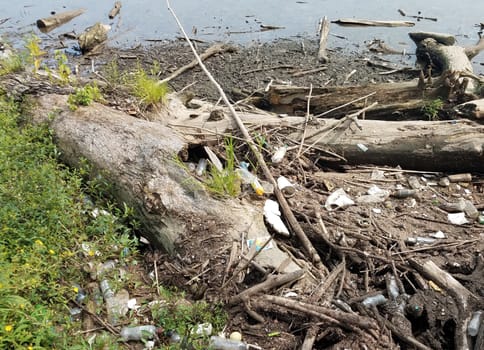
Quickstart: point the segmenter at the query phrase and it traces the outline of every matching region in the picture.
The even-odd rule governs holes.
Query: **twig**
[[[216,54],[228,51],[232,51],[236,49],[232,46],[224,44],[215,44],[207,49],[204,53],[197,57],[200,61],[204,60]],[[169,76],[159,81],[158,84],[162,84],[168,82],[182,74],[186,71],[193,68],[199,64],[198,60],[193,60],[188,64],[178,69]],[[193,50],[196,50],[188,37],[186,39],[188,43],[189,43]]]
[[[236,304],[253,295],[262,292],[266,292],[272,289],[280,286],[294,281],[302,277],[304,273],[304,270],[300,269],[289,273],[278,275],[271,275],[263,282],[253,286],[232,297],[229,301],[230,305]]]
[[[267,71],[281,69],[294,69],[294,66],[292,65],[276,65],[278,66],[267,67],[263,67],[249,70],[241,72],[242,75],[252,73],[263,71]]]
[[[350,105],[361,100],[367,99],[369,97],[376,94],[376,92],[373,92],[366,95],[351,101],[337,107],[331,109],[315,116],[315,118],[321,117],[326,115],[332,113],[332,112]]]
[[[339,326],[346,328],[355,329],[348,326],[352,325],[364,329],[377,329],[378,327],[371,318],[366,317],[351,313],[348,313],[312,304],[281,297],[270,295],[264,295],[262,300],[291,309],[306,313],[310,315],[325,320],[323,319],[331,318],[337,321]]]
[[[318,143],[330,133],[333,131],[346,123],[347,123],[348,128],[350,126],[353,121],[361,130],[361,126],[357,123],[357,116],[372,108],[378,104],[378,102],[375,102],[369,106],[363,108],[357,112],[351,114],[342,119],[339,123],[337,123],[331,128],[319,137],[309,146],[301,153],[304,154],[308,151],[315,145]]]
[[[308,70],[295,72],[290,75],[293,77],[298,77],[303,76],[309,74],[320,72],[325,70],[328,68],[325,66],[321,67],[320,67]]]
[[[318,60],[323,63],[328,63],[329,61],[326,50],[327,45],[327,41],[330,27],[330,22],[327,17],[328,16],[324,16],[320,21],[320,30],[319,32],[320,36],[318,54]]]
[[[157,262],[156,257],[153,261],[154,266],[155,280],[156,284],[157,292],[159,296],[161,295],[160,292],[159,280],[158,275]]]
[[[252,257],[249,258],[240,268],[236,270],[232,276],[222,285],[222,289],[226,287],[228,283],[242,271],[246,269],[251,263],[264,249],[272,240],[273,239],[273,235],[271,235],[269,239],[261,246],[259,250],[256,250]]]
[[[85,312],[95,319],[95,320],[111,333],[114,335],[119,335],[119,333],[112,325],[107,322],[103,320],[98,316],[94,313],[90,311],[82,305],[73,300],[73,304],[74,303]]]
[[[185,37],[201,68],[216,88],[230,112],[246,141],[253,154],[255,155],[257,161],[261,167],[266,178],[274,187],[274,193],[289,224],[295,233],[307,253],[316,267],[321,268],[323,265],[319,256],[316,250],[305,234],[291,210],[282,192],[278,187],[276,182],[262,155],[259,151],[255,143],[220,85],[214,78],[203,63],[200,57],[196,51],[188,36],[175,13],[171,7],[169,0],[166,0],[167,5],[177,24]]]
[[[296,159],[298,159],[300,157],[302,149],[306,136],[307,130],[307,126],[310,116],[310,103],[312,94],[313,86],[311,82],[310,87],[309,94],[307,100],[307,109],[304,124],[303,134],[302,137],[297,154]]]

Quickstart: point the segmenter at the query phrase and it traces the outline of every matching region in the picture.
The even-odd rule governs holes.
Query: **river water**
[[[206,0],[172,0],[171,4],[185,28],[192,37],[208,41],[219,40],[247,44],[260,41],[269,41],[278,38],[289,38],[298,40],[302,37],[315,38],[320,17],[326,16],[332,21],[342,18],[351,18],[381,20],[407,20],[415,23],[414,27],[387,28],[383,27],[345,27],[331,24],[328,48],[340,47],[349,50],[357,51],[367,42],[377,38],[383,40],[392,47],[412,52],[416,48],[408,36],[409,31],[429,31],[449,33],[456,36],[459,45],[471,45],[478,41],[479,23],[484,22],[484,0],[405,0],[375,0],[371,1],[351,0],[244,0],[240,1]],[[42,38],[56,38],[59,34],[73,30],[78,33],[98,21],[112,26],[110,44],[122,47],[131,47],[149,42],[153,40],[172,39],[181,34],[164,0],[122,0],[121,14],[111,21],[107,15],[114,4],[114,0],[43,0],[39,1],[29,0],[0,0],[0,20],[9,19],[0,26],[0,33],[11,32],[20,37],[33,31]],[[37,19],[49,16],[51,12],[59,12],[85,7],[86,13],[47,34],[40,33],[34,24]],[[484,53],[474,59],[474,67],[478,73],[484,73]],[[283,27],[277,30],[261,31],[260,24]],[[401,16],[399,8],[407,15],[429,17],[437,20],[420,19]]]

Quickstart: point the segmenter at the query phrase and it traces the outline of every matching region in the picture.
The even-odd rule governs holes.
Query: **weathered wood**
[[[213,248],[221,251],[224,243],[231,243],[233,239],[240,240],[241,231],[246,234],[247,239],[270,236],[264,224],[262,203],[249,203],[228,199],[215,199],[205,190],[205,186],[195,178],[174,159],[188,146],[184,137],[172,129],[159,123],[138,119],[96,103],[73,111],[67,107],[66,96],[54,95],[45,95],[38,98],[32,119],[37,122],[48,121],[65,162],[75,167],[85,158],[92,166],[93,175],[102,174],[114,187],[113,194],[119,203],[124,203],[133,208],[143,226],[143,234],[155,246],[174,254],[180,238],[190,235],[203,234],[203,228],[212,223],[211,234],[225,238],[219,240],[220,247]],[[273,247],[260,253],[256,260],[259,264],[276,269],[288,258],[273,241]],[[300,269],[295,263],[291,262],[281,272],[291,272]],[[197,252],[192,251],[191,255],[196,256]]]
[[[114,17],[118,15],[121,9],[122,5],[123,4],[119,1],[116,1],[114,4],[113,8],[111,10],[108,15],[109,19],[114,19]]]
[[[322,63],[328,63],[329,59],[326,51],[327,45],[327,41],[329,33],[330,26],[330,22],[327,17],[328,16],[324,16],[320,21],[320,29],[319,33],[320,37],[319,42],[318,56],[318,60]]]
[[[411,82],[373,84],[354,86],[313,87],[312,95],[310,103],[310,112],[316,116],[338,107],[350,101],[355,100],[367,93],[374,93],[370,100],[379,102],[379,105],[366,113],[366,118],[385,118],[396,112],[400,114],[392,117],[399,119],[421,117],[421,109],[424,104],[422,98],[427,97],[434,100],[440,92],[436,89],[423,89],[416,80]],[[264,97],[266,104],[270,106],[271,110],[276,113],[284,113],[292,115],[300,115],[306,112],[307,106],[308,87],[303,87],[280,85],[272,85]],[[332,117],[340,117],[351,111],[362,109],[368,102],[364,100],[360,100],[353,103],[347,108],[336,110],[329,115]]]
[[[368,164],[400,166],[407,169],[416,169],[434,171],[484,171],[484,126],[466,120],[452,121],[421,121],[395,122],[371,120],[358,120],[361,130],[343,125],[330,133],[317,144],[320,148],[328,147],[334,152],[344,156],[349,164]],[[310,137],[306,136],[307,143],[310,144],[339,122],[338,120],[325,120],[327,125],[322,129],[308,131]],[[292,138],[296,140],[298,136],[294,134]]]
[[[200,55],[200,59],[203,61],[214,55],[226,52],[233,52],[237,49],[234,46],[226,44],[214,44],[208,48]],[[199,62],[195,59],[188,64],[181,67],[167,77],[159,81],[159,85],[160,84],[166,83],[177,77],[187,71],[197,66]]]
[[[84,32],[80,34],[78,39],[81,50],[84,53],[94,50],[97,47],[105,42],[108,38],[108,31],[110,30],[110,26],[102,24],[98,22],[93,26],[89,28]]]
[[[40,31],[44,33],[47,33],[56,28],[68,22],[74,18],[82,14],[87,10],[84,9],[79,9],[75,10],[67,11],[58,13],[50,17],[45,18],[37,20],[36,24]]]
[[[423,275],[429,279],[436,282],[439,286],[446,290],[455,300],[459,308],[459,315],[456,315],[457,319],[455,339],[455,349],[469,350],[469,347],[467,333],[467,326],[468,322],[471,317],[471,313],[469,309],[469,302],[473,294],[451,275],[437,266],[433,261],[429,260],[422,264],[416,260],[410,259],[410,265]]]
[[[344,26],[373,26],[394,27],[398,27],[402,26],[407,27],[411,27],[415,25],[415,23],[410,21],[388,21],[372,20],[360,19],[344,18],[331,22]]]
[[[484,99],[480,99],[471,101],[455,106],[454,108],[458,114],[479,119],[484,119]]]

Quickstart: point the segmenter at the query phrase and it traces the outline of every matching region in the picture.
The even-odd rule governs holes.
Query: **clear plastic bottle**
[[[106,307],[107,317],[109,322],[113,325],[117,325],[121,316],[123,315],[123,308],[127,308],[121,304],[121,302],[116,296],[114,292],[111,288],[107,280],[102,280],[100,283],[101,292],[102,292]]]
[[[244,350],[248,349],[248,348],[247,344],[241,341],[227,339],[219,336],[212,336],[210,339],[210,343],[209,347],[210,349],[219,350]]]
[[[248,164],[244,162],[240,162],[240,167],[236,170],[243,183],[248,184],[250,184],[252,188],[253,188],[257,195],[263,195],[265,192],[263,188],[256,175],[252,174],[248,169]]]
[[[207,159],[205,158],[201,158],[198,163],[196,167],[196,173],[198,176],[202,176],[205,172],[207,167]]]
[[[362,303],[365,307],[376,306],[380,305],[386,302],[387,302],[387,300],[383,294],[379,294],[372,296],[368,297],[362,301]]]
[[[472,314],[471,320],[469,321],[467,331],[468,329],[468,334],[473,337],[477,335],[479,330],[482,318],[482,311],[477,311]]]
[[[143,326],[127,327],[123,327],[121,330],[120,335],[123,341],[129,341],[136,340],[134,341],[153,339],[157,331],[157,327],[152,325],[141,325]]]

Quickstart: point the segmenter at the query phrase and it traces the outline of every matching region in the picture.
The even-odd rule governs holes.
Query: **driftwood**
[[[330,117],[339,117],[344,115],[348,112],[363,108],[366,104],[365,99],[353,102],[350,109],[335,109],[351,101],[356,100],[362,96],[362,90],[366,93],[373,93],[372,100],[379,102],[378,106],[367,112],[365,117],[370,119],[387,118],[393,114],[393,118],[398,119],[421,117],[421,109],[425,103],[422,98],[435,99],[441,92],[436,88],[425,89],[416,81],[410,82],[373,84],[356,86],[313,87],[312,95],[310,103],[310,112],[314,115],[326,114],[330,110],[334,110],[330,113]],[[306,112],[308,92],[309,88],[283,85],[273,85],[262,99],[265,106],[270,106],[270,110],[276,113],[282,113],[292,115],[299,115]],[[256,101],[256,105],[261,102]]]
[[[88,107],[81,107],[74,112],[68,109],[65,95],[46,95],[38,98],[33,121],[50,121],[50,126],[55,136],[58,146],[62,151],[64,162],[77,167],[82,158],[87,159],[92,166],[95,175],[102,174],[106,180],[116,185],[112,193],[120,203],[125,203],[134,209],[143,225],[143,232],[153,245],[170,253],[176,252],[177,243],[185,236],[197,232],[197,228],[204,227],[211,222],[216,223],[210,233],[217,235],[216,227],[223,231],[219,234],[231,243],[233,239],[239,240],[243,231],[248,239],[270,236],[264,224],[262,203],[251,204],[232,200],[219,200],[212,198],[203,185],[175,160],[178,154],[185,152],[186,140],[182,135],[160,123],[137,119],[126,114],[95,103]],[[287,262],[288,256],[278,249],[277,243],[273,241],[273,247],[260,253],[255,262],[275,269]],[[292,272],[300,269],[295,263],[290,262],[281,268],[281,273]],[[56,116],[51,119],[53,111]],[[224,244],[224,240],[220,240],[220,244]]]
[[[68,11],[56,14],[50,17],[45,18],[37,20],[36,24],[40,31],[44,33],[47,33],[56,28],[68,22],[74,18],[82,14],[87,10],[84,9],[78,9],[76,10]]]
[[[318,56],[318,60],[322,63],[328,63],[329,61],[326,50],[327,45],[328,33],[329,35],[330,22],[326,16],[321,19],[320,24],[320,29],[319,33],[320,37],[319,42]]]
[[[464,350],[469,349],[467,334],[467,324],[471,317],[471,313],[469,309],[469,302],[473,294],[451,275],[437,266],[434,262],[430,260],[421,265],[417,260],[410,259],[409,261],[412,267],[413,267],[424,276],[434,281],[441,287],[447,291],[455,300],[459,308],[458,322],[456,326],[455,343],[455,348]]]
[[[415,25],[415,22],[405,21],[384,21],[374,20],[358,19],[344,18],[331,22],[344,26],[374,26],[395,27],[399,27],[403,26],[406,27],[411,27]]]
[[[484,99],[478,99],[480,100],[475,100],[471,101],[455,106],[454,109],[458,114],[467,116],[479,119],[483,119],[484,117]]]
[[[211,46],[203,52],[200,56],[200,58],[202,61],[214,55],[226,52],[232,52],[236,50],[236,47],[226,44],[216,44]],[[181,67],[167,77],[159,81],[159,85],[160,84],[166,83],[174,79],[185,72],[197,66],[199,62],[195,59],[186,65]]]
[[[113,8],[111,10],[108,15],[109,19],[114,19],[119,13],[121,9],[122,5],[123,4],[119,1],[116,1],[114,4]]]
[[[110,26],[102,24],[98,22],[93,26],[87,29],[86,31],[79,35],[78,41],[82,52],[85,53],[92,51],[100,45],[104,43],[108,38],[107,34],[110,29]]]

